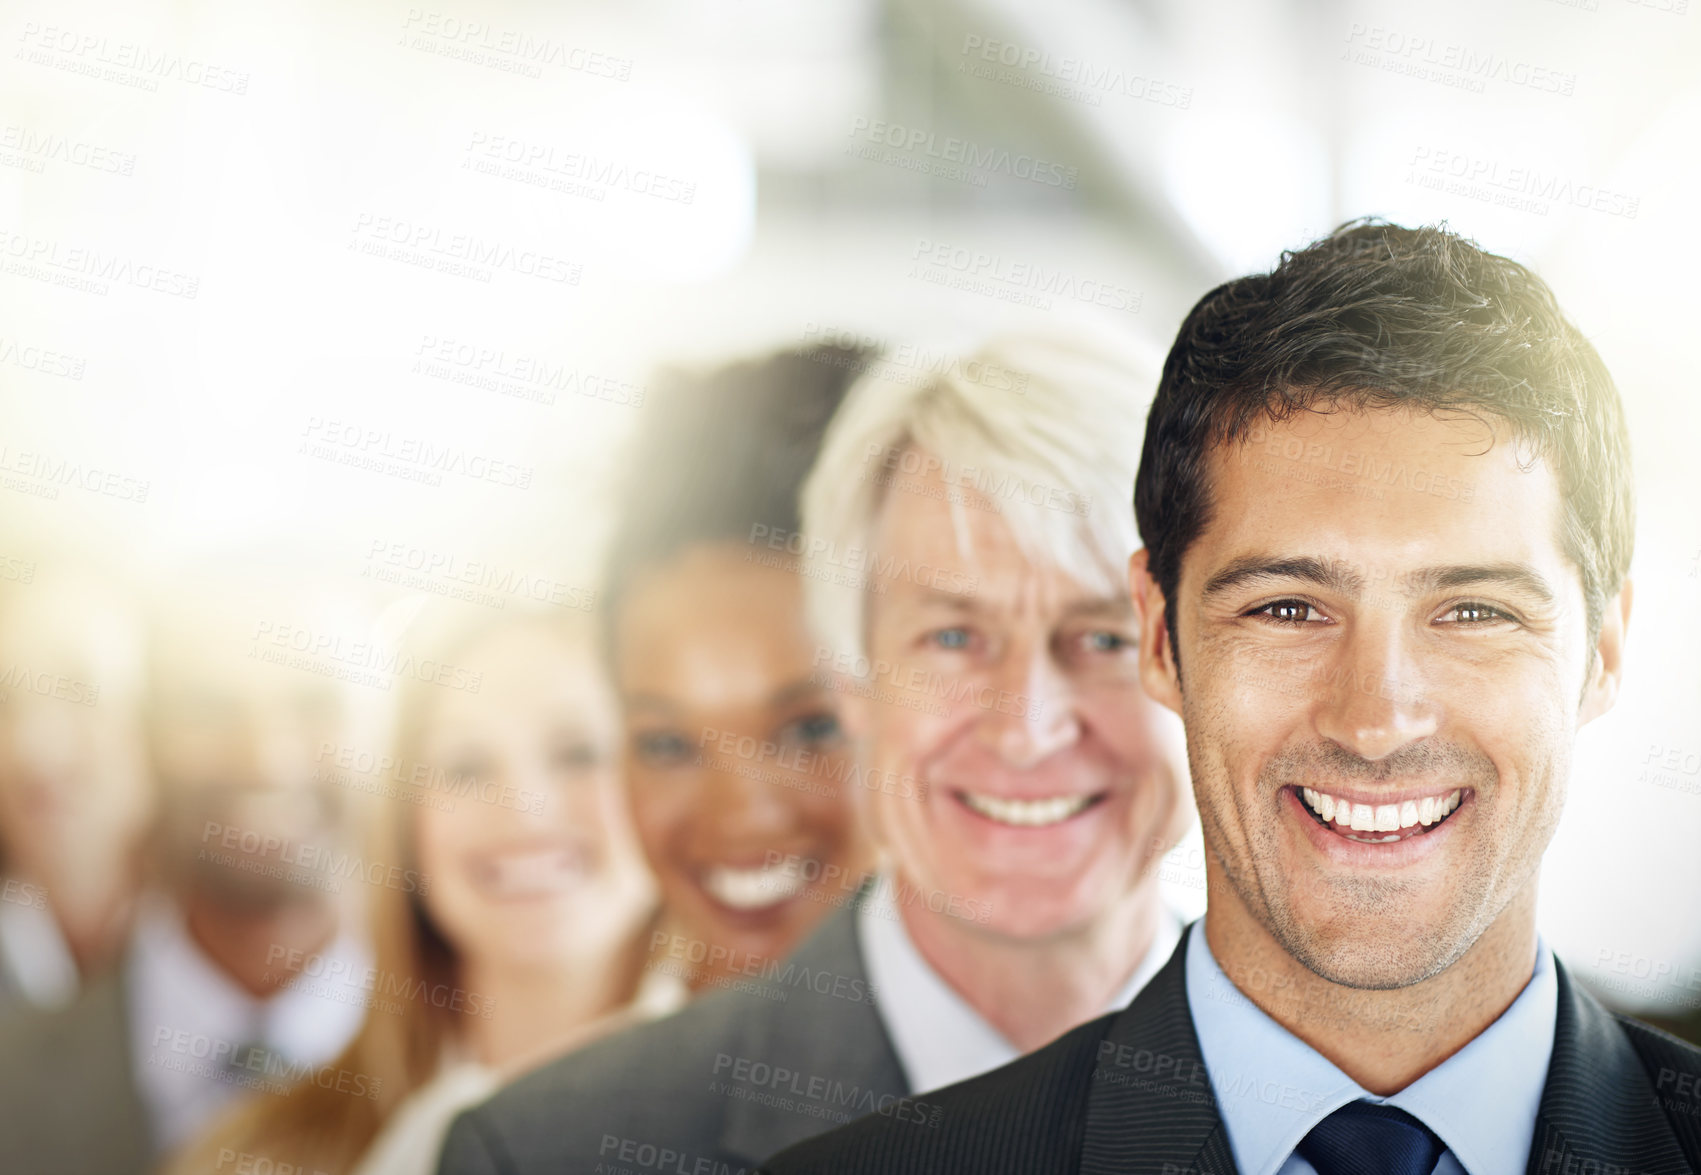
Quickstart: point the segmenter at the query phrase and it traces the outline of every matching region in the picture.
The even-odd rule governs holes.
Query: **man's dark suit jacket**
[[[874,1002],[888,993],[872,991],[858,944],[854,908],[837,912],[768,978],[749,981],[764,994],[730,990],[700,997],[679,1013],[620,1034],[544,1066],[456,1118],[444,1145],[438,1175],[571,1175],[619,1171],[724,1175],[753,1172],[761,1161],[784,1147],[871,1111],[900,1121],[927,1117],[932,1102],[914,1100]]]
[[[869,1117],[794,1146],[764,1164],[770,1175],[950,1175],[1047,1175],[1238,1175],[1201,1056],[1185,992],[1185,935],[1168,963],[1126,1009],[1082,1026],[1042,1049],[990,1073],[928,1094],[928,1102],[942,1109],[934,1126]],[[1558,1010],[1553,1054],[1540,1105],[1527,1175],[1689,1175],[1701,1161],[1701,1050],[1646,1026],[1608,1012],[1558,967]]]
[[[11,1013],[0,1025],[0,1170],[31,1175],[140,1175],[152,1166],[151,1128],[134,1084],[124,988],[116,972],[90,983],[69,1006],[53,1011],[26,1010]]]

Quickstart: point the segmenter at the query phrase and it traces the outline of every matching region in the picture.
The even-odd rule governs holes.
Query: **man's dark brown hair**
[[[1164,594],[1171,645],[1176,641],[1176,593],[1183,555],[1212,517],[1209,457],[1215,447],[1243,442],[1254,427],[1310,410],[1397,408],[1446,415],[1465,414],[1505,423],[1520,442],[1555,468],[1564,506],[1562,546],[1581,572],[1591,645],[1608,598],[1617,592],[1628,570],[1633,545],[1634,511],[1631,459],[1623,407],[1615,385],[1592,344],[1563,316],[1550,289],[1527,268],[1440,227],[1407,228],[1378,221],[1352,221],[1302,250],[1285,252],[1274,271],[1229,281],[1206,294],[1187,316],[1168,355],[1148,421],[1134,495],[1136,516],[1153,578]],[[1493,510],[1494,503],[1478,501],[1461,507]]]

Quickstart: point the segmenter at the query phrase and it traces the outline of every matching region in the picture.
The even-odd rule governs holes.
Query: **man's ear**
[[[1148,551],[1142,548],[1131,556],[1129,567],[1129,589],[1136,614],[1139,634],[1138,664],[1142,684],[1150,696],[1179,715],[1181,711],[1181,694],[1177,664],[1167,625],[1167,602],[1148,569]]]
[[[1622,675],[1624,649],[1633,603],[1633,584],[1627,576],[1617,594],[1606,601],[1579,712],[1579,725],[1585,724],[1610,710],[1616,699]]]

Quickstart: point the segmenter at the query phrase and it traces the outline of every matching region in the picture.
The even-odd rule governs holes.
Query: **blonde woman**
[[[378,794],[380,811],[366,874],[386,879],[371,889],[375,976],[317,974],[312,960],[279,960],[301,966],[298,980],[332,998],[369,1004],[365,1026],[330,1070],[254,1099],[182,1156],[171,1170],[188,1175],[268,1160],[330,1175],[429,1175],[449,1118],[518,1071],[618,1027],[670,1010],[685,999],[683,986],[643,971],[656,894],[626,815],[618,771],[619,718],[586,622],[499,613],[471,626],[434,615],[398,662],[404,681],[393,755],[375,760],[357,748],[327,750],[319,766],[327,784]]]

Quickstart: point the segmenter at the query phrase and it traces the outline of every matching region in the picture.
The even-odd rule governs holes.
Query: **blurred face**
[[[1535,878],[1540,858],[1559,819],[1575,730],[1609,703],[1622,615],[1603,626],[1602,657],[1592,671],[1579,573],[1561,550],[1559,485],[1545,463],[1520,470],[1518,447],[1480,422],[1345,411],[1307,414],[1267,430],[1267,440],[1213,457],[1214,517],[1184,557],[1178,592],[1180,689],[1171,664],[1148,658],[1148,683],[1184,713],[1194,782],[1214,872],[1209,902],[1234,902],[1297,959],[1325,979],[1357,987],[1386,988],[1415,984],[1452,964]],[[1304,461],[1276,454],[1354,453],[1356,468],[1400,471],[1388,478],[1315,477]],[[1162,600],[1136,570],[1148,636],[1161,644]]]
[[[848,695],[852,726],[876,767],[922,786],[867,790],[878,835],[893,855],[900,878],[995,934],[1035,939],[1079,929],[1128,899],[1186,827],[1180,783],[1157,727],[1170,719],[1142,693],[1137,673],[1135,617],[1125,592],[1087,589],[1053,567],[1031,564],[1000,516],[989,508],[966,508],[960,533],[937,473],[893,484],[874,543],[886,572],[872,587],[865,633],[875,695]]]
[[[349,701],[335,681],[297,668],[269,663],[217,644],[172,641],[163,649],[152,704],[152,746],[165,809],[163,828],[168,867],[192,893],[232,909],[265,915],[291,903],[330,904],[343,885],[324,865],[333,851],[353,847],[344,792],[319,776],[324,748],[350,746],[353,731]]]
[[[13,872],[38,879],[60,895],[97,875],[102,879],[133,851],[152,806],[152,789],[146,777],[139,711],[137,633],[83,612],[55,615],[29,608],[0,625],[0,668],[7,680],[0,703],[0,849]]]
[[[445,689],[430,701],[418,768],[453,789],[452,810],[422,805],[417,814],[417,855],[420,871],[428,878],[427,909],[444,936],[475,966],[601,958],[630,939],[653,906],[653,889],[624,810],[617,770],[618,714],[593,652],[545,625],[507,626],[467,648],[456,660],[483,676],[477,693]]]
[[[664,901],[684,933],[705,943],[771,958],[782,957],[837,904],[843,904],[866,863],[850,810],[846,753],[831,695],[816,679],[812,644],[806,635],[800,584],[794,572],[745,561],[744,544],[711,544],[692,549],[637,581],[621,609],[617,636],[620,685],[626,709],[631,802],[646,853],[662,884]]]

